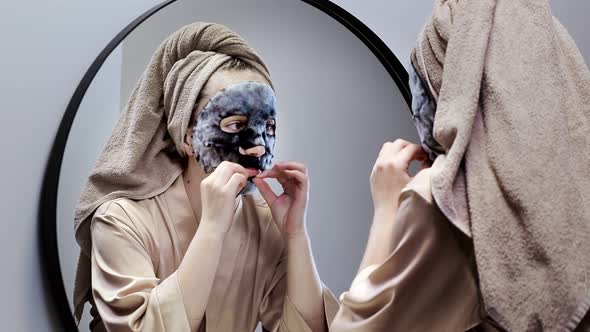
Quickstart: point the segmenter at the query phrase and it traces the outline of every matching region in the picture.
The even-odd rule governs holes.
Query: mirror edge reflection
[[[135,19],[124,28],[110,41],[93,62],[82,78],[69,102],[61,121],[51,149],[43,180],[39,210],[39,229],[38,238],[43,271],[47,274],[44,283],[49,292],[54,309],[63,328],[67,331],[78,331],[77,327],[69,304],[60,267],[57,237],[57,198],[60,173],[67,140],[75,117],[82,100],[96,75],[108,57],[123,41],[130,34],[141,24],[153,15],[178,0],[168,0],[153,7]],[[408,73],[395,55],[378,36],[357,18],[336,4],[328,0],[300,0],[328,15],[340,23],[356,36],[376,57],[393,79],[407,104],[411,106],[411,97],[408,82]]]

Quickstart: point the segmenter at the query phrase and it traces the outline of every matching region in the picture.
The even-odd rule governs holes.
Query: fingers
[[[276,167],[276,164],[274,167],[268,170],[266,170],[258,175],[257,174],[257,178],[262,178],[260,179],[269,178],[273,178],[277,179],[281,178],[285,179],[285,169],[280,169]]]
[[[276,164],[277,169],[292,170],[296,170],[301,172],[305,174],[307,171],[305,165],[301,163],[293,161],[287,161],[283,162],[280,162]]]
[[[385,142],[382,147],[381,152],[380,150],[379,156],[381,156],[385,154],[397,153],[408,145],[412,144],[411,143],[405,140],[401,139],[397,139],[393,142]]]
[[[283,163],[275,165],[272,169],[266,171],[258,175],[257,178],[272,178],[277,179],[282,186],[284,186],[290,182],[294,182],[295,185],[307,184],[307,172],[305,167],[303,164],[292,162],[288,163]]]
[[[420,145],[412,143],[402,139],[397,139],[395,142],[385,142],[377,158],[384,162],[390,162],[400,169],[407,169],[413,160],[422,161],[428,160],[428,155],[422,148]]]
[[[283,162],[275,164],[271,169],[265,171],[257,176],[255,179],[275,178],[283,188],[286,193],[294,194],[299,192],[306,193],[308,189],[308,177],[306,168],[303,164],[296,162]]]
[[[261,173],[256,176],[262,178],[275,178],[280,181],[288,181],[291,177],[291,171],[296,171],[304,175],[307,175],[307,170],[304,164],[298,162],[290,161],[285,162],[280,162],[275,164],[272,168]]]
[[[244,173],[245,169],[241,165],[229,162],[223,161],[225,162],[220,163],[215,170],[211,175],[216,178],[219,182],[224,184],[227,183],[231,176],[235,173]]]
[[[239,164],[225,161],[223,161],[215,170],[213,174],[212,174],[215,178],[215,182],[220,185],[224,186],[234,174],[238,173],[243,175],[248,178],[256,175],[259,172],[256,170],[247,169],[240,165]]]
[[[248,177],[243,174],[239,173],[234,173],[229,180],[225,185],[224,188],[229,191],[235,196],[236,195],[246,186]]]
[[[305,165],[301,163],[293,161],[288,161],[284,162],[279,162],[275,164],[272,168],[263,172],[257,176],[261,178],[270,177],[267,175],[271,174],[270,178],[276,176],[285,170],[297,170],[303,173],[303,174],[307,174],[307,171]]]
[[[284,170],[285,178],[286,178],[290,181],[294,181],[296,185],[302,185],[307,183],[307,175],[302,172],[298,170]]]
[[[423,161],[427,159],[427,155],[420,145],[414,144],[409,144],[402,149],[397,155],[398,161],[401,167],[408,168],[410,164],[413,160]]]
[[[307,175],[297,170],[283,170],[277,172],[281,172],[275,175],[271,174],[267,178],[275,178],[281,185],[286,192],[292,192],[292,189],[297,188],[306,188],[308,180]]]
[[[253,178],[253,183],[255,184],[264,200],[266,201],[269,206],[273,206],[274,203],[278,196],[277,196],[267,182],[260,178]]]

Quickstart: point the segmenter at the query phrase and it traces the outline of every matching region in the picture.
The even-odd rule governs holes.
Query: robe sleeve
[[[459,234],[434,205],[426,200],[415,191],[411,190],[402,193],[392,236],[394,250],[384,263],[367,267],[360,272],[352,283],[350,289],[340,296],[341,306],[329,330],[338,332],[349,331],[465,331],[480,323],[479,300],[474,272],[472,268],[471,254]]]
[[[313,332],[301,316],[289,298],[286,293],[286,259],[284,253],[272,277],[266,292],[261,303],[259,313],[261,322],[264,330],[274,332]],[[324,316],[328,326],[332,321],[339,307],[338,301],[328,288],[322,284],[322,292],[324,307]]]
[[[140,235],[135,231],[124,210],[115,202],[109,202],[107,207],[98,209],[91,222],[92,250],[92,294],[102,321],[108,331],[191,331],[178,282],[176,272],[161,280],[155,276],[153,261]]]

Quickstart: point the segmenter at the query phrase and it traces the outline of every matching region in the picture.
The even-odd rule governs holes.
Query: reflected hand
[[[370,178],[371,189],[375,211],[382,211],[395,212],[398,207],[398,201],[402,190],[411,180],[408,170],[410,163],[414,160],[423,161],[422,168],[428,167],[428,158],[426,153],[421,146],[398,138],[395,142],[386,142],[383,146],[375,163]]]
[[[208,176],[201,182],[200,186],[201,192],[202,212],[201,223],[222,233],[226,233],[230,228],[237,202],[236,197],[241,190],[246,186],[248,178],[256,175],[258,171],[245,168],[238,164],[224,161]]]
[[[272,215],[282,232],[289,237],[293,237],[301,235],[306,236],[306,229],[305,222],[307,209],[308,195],[308,178],[306,169],[303,164],[295,162],[281,162],[276,164],[269,170],[264,171],[253,179],[253,183],[256,185],[264,199],[270,207]],[[284,192],[277,196],[266,181],[263,180],[266,178],[276,178],[283,188]]]

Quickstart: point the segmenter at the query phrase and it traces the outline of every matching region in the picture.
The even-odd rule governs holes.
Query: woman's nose
[[[239,147],[239,153],[243,155],[253,156],[257,157],[261,157],[265,152],[265,147],[263,146],[255,146],[248,149],[244,149],[241,147]]]

